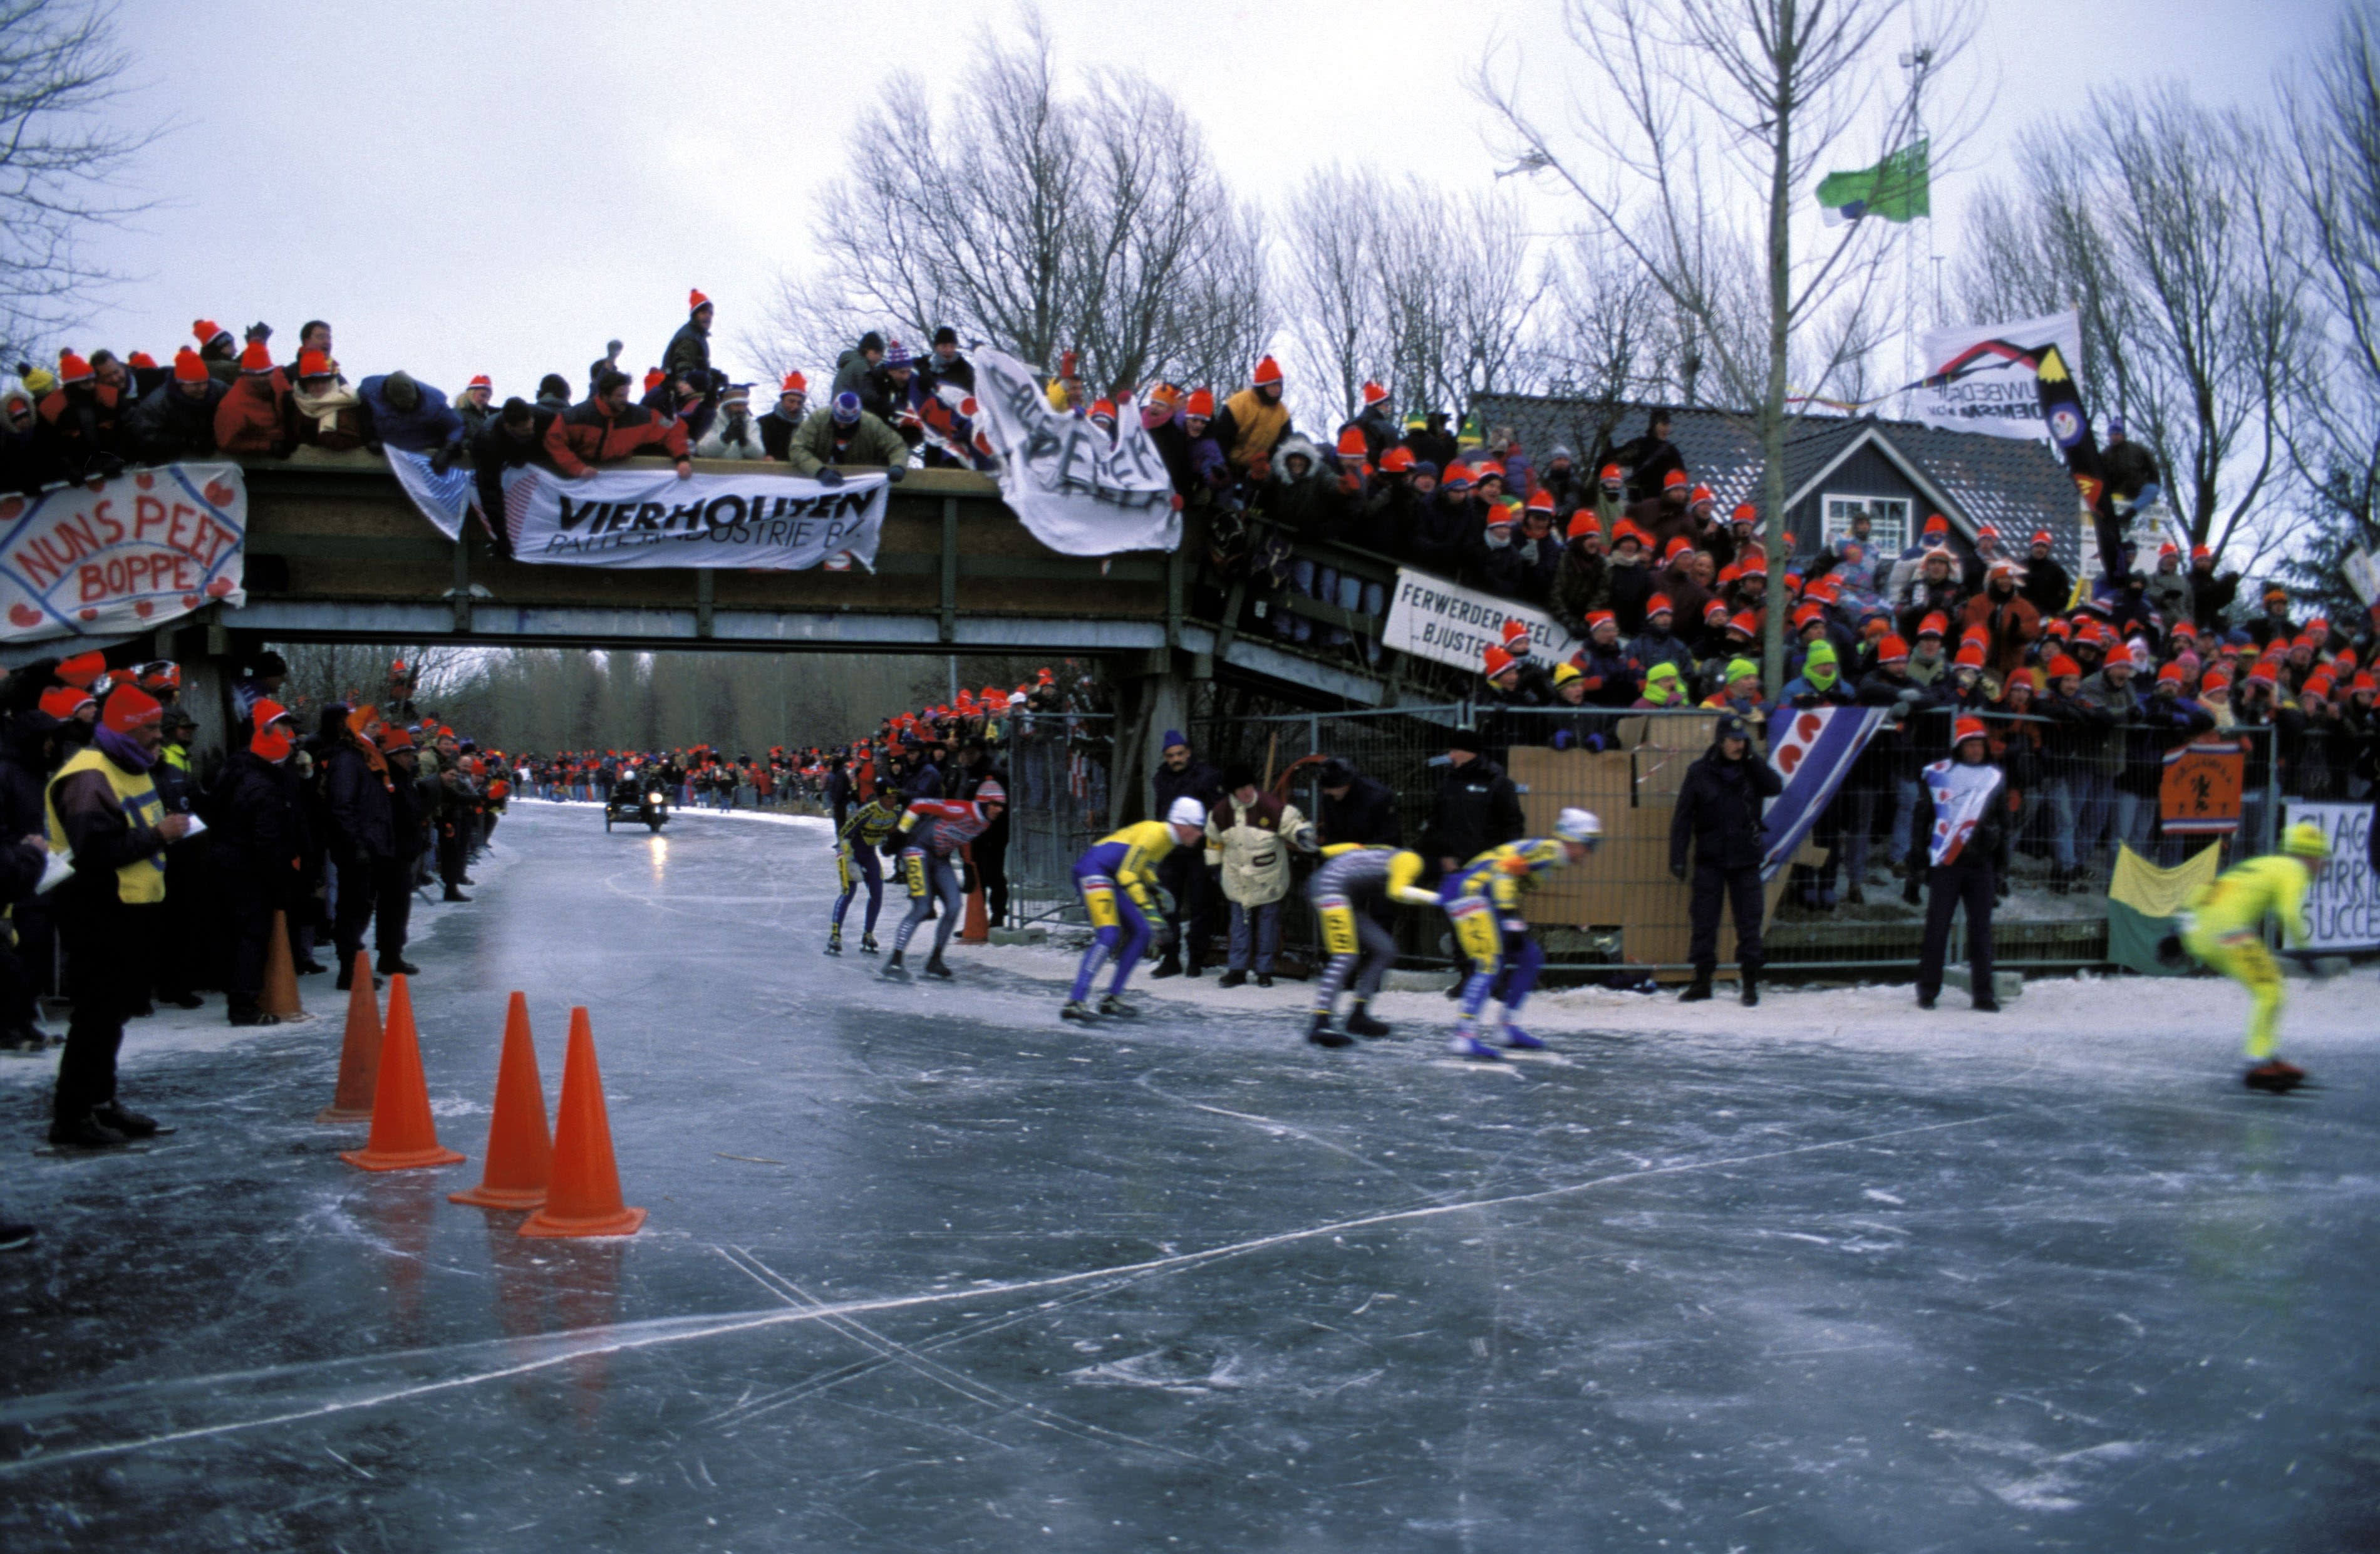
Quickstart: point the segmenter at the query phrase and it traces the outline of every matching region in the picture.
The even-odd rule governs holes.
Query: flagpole
[[[1903,234],[1904,256],[1903,360],[1900,382],[1904,385],[1900,395],[1899,419],[1910,419],[1912,410],[1912,385],[1918,374],[1918,327],[1915,283],[1914,222]],[[1910,93],[1910,127],[1904,144],[1914,146],[1926,142],[1922,112],[1922,89],[1934,57],[1932,49],[1921,46],[1912,36],[1912,50],[1899,56],[1900,65],[1912,72]],[[1930,252],[1932,246],[1930,199],[1931,164],[1929,146],[1927,160],[1928,200],[1925,218]]]

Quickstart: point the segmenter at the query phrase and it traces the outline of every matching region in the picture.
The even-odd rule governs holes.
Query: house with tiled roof
[[[1896,555],[1935,512],[1949,520],[1955,550],[1970,554],[1976,532],[1987,524],[1998,529],[2005,549],[2022,555],[2036,530],[2052,534],[2054,556],[2072,574],[2082,571],[2087,532],[2072,482],[2049,444],[1869,417],[1805,417],[1788,425],[1786,449],[1787,532],[1793,536],[1795,554],[1807,556],[1849,530],[1853,516],[1865,512],[1880,555]],[[1652,407],[1553,397],[1489,395],[1474,407],[1482,428],[1509,428],[1540,467],[1557,446],[1566,447],[1584,468],[1601,446],[1624,444],[1645,431]],[[1762,464],[1755,419],[1748,413],[1701,407],[1671,407],[1671,437],[1695,482],[1710,486],[1722,513],[1747,500],[1758,505]],[[1617,410],[1606,444],[1602,428]]]

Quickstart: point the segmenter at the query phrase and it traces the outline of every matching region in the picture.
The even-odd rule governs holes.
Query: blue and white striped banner
[[[1781,708],[1769,714],[1768,732],[1769,762],[1783,780],[1783,792],[1768,802],[1766,813],[1767,843],[1762,871],[1764,880],[1771,879],[1792,858],[1886,716],[1888,709],[1845,706],[1802,709]]]
[[[459,538],[465,515],[476,505],[474,469],[458,460],[443,476],[433,469],[430,456],[389,446],[383,452],[393,473],[416,505],[450,540]]]

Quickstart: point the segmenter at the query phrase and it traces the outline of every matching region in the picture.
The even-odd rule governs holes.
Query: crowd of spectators
[[[754,383],[731,382],[710,355],[716,304],[697,289],[659,361],[638,380],[619,365],[619,341],[589,367],[581,399],[564,374],[546,373],[532,397],[497,397],[490,376],[475,374],[455,396],[401,370],[349,381],[334,353],[332,325],[317,319],[302,326],[296,350],[276,358],[270,324],[250,323],[240,339],[210,319],[194,322],[193,339],[163,363],[145,351],[62,350],[54,367],[23,362],[0,378],[0,490],[31,494],[54,484],[116,475],[128,467],[216,456],[287,457],[299,448],[397,450],[425,455],[439,473],[465,462],[480,482],[482,511],[502,512],[502,473],[532,464],[568,479],[634,455],[668,457],[687,476],[696,458],[777,462],[833,483],[846,467],[888,467],[897,480],[909,465],[987,469],[993,460],[973,420],[974,370],[945,326],[921,357],[871,332],[840,358],[826,401],[811,408],[808,374],[797,370],[782,375],[771,408],[753,414]]]
[[[275,929],[298,976],[330,971],[315,952],[326,951],[346,989],[369,937],[374,955],[365,976],[416,972],[405,956],[415,892],[435,883],[455,903],[511,790],[507,766],[412,704],[413,677],[398,662],[379,701],[340,701],[310,709],[282,698],[287,665],[270,651],[257,656],[233,687],[226,754],[202,760],[194,753],[207,710],[183,699],[179,666],[164,660],[112,667],[101,651],[31,663],[0,679],[0,879],[14,934],[0,953],[0,1050],[35,1055],[59,1041],[42,1026],[41,999],[61,994],[69,1004],[49,1139],[57,1147],[107,1148],[155,1132],[156,1123],[116,1099],[115,1056],[126,1023],[164,1005],[197,1010],[217,990],[235,1026],[277,1024],[263,1002]]]
[[[2019,553],[1986,526],[1970,557],[1950,547],[1946,519],[1930,517],[1919,540],[1894,557],[1869,553],[1864,521],[1785,579],[1790,618],[1779,704],[1802,708],[1858,705],[1885,709],[1888,716],[1820,828],[1832,859],[1802,886],[1804,904],[1831,909],[1843,872],[1850,903],[1864,901],[1871,841],[1881,831],[1888,866],[1905,880],[1919,767],[1942,754],[1955,716],[1982,717],[2021,810],[2018,850],[2046,857],[2055,892],[2103,884],[2119,843],[2163,864],[2180,862],[2187,841],[2159,822],[2167,756],[2193,741],[2236,741],[2243,754],[2243,836],[2262,840],[2272,793],[2301,800],[2363,800],[2380,779],[2380,714],[2374,708],[2380,609],[2339,630],[2320,614],[2299,619],[2286,589],[2266,588],[2253,615],[2234,620],[2238,577],[2217,572],[2207,551],[2164,543],[2145,569],[2100,574],[2079,588],[2053,556],[2050,534],[2034,532]],[[1766,552],[1749,513],[1739,508],[1726,532],[1698,525],[1690,501],[1662,572],[1646,575],[1634,519],[1621,519],[1619,547],[1602,552],[1592,530],[1572,541],[1572,577],[1597,579],[1570,599],[1584,613],[1585,645],[1561,663],[1535,662],[1521,633],[1486,650],[1476,694],[1500,741],[1602,748],[1623,711],[1694,710],[1741,715],[1760,729],[1773,708],[1764,692]]]

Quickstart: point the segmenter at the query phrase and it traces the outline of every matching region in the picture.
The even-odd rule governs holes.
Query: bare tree
[[[1478,73],[1476,90],[1500,120],[1523,165],[1555,176],[1588,211],[1590,231],[1631,257],[1695,331],[1695,344],[1729,387],[1757,390],[1746,399],[1764,455],[1763,509],[1781,524],[1794,334],[1867,295],[1889,249],[1871,221],[1856,220],[1796,261],[1791,220],[1795,195],[1834,166],[1879,163],[1914,140],[1916,97],[1885,84],[1887,25],[1910,13],[1904,0],[1565,0],[1565,30],[1587,67],[1571,73],[1553,116],[1533,101],[1518,68],[1499,76],[1493,54]],[[1929,72],[1944,69],[1973,36],[1973,7],[1952,6],[1931,24],[1920,53]],[[1785,568],[1771,568],[1766,662],[1770,695],[1782,686]],[[1813,355],[1808,395],[1821,394],[1841,362]],[[1958,135],[1955,114],[1933,134],[1937,154]],[[1757,332],[1743,330],[1747,287],[1759,297]],[[1758,223],[1742,226],[1734,212],[1759,209]]]
[[[2291,247],[2302,268],[2310,324],[2297,357],[2285,433],[2306,517],[2295,552],[2281,568],[2306,596],[2344,607],[2350,601],[2339,566],[2350,552],[2380,549],[2380,24],[2369,6],[2359,6],[2344,15],[2333,45],[2282,91],[2289,131],[2287,157],[2304,236]]]
[[[1312,174],[1292,198],[1281,222],[1283,240],[1277,292],[1287,313],[1290,331],[1306,363],[1334,393],[1342,419],[1358,414],[1361,384],[1370,380],[1396,384],[1379,254],[1382,217],[1392,195],[1371,169],[1345,171],[1334,165]]]
[[[120,197],[120,176],[154,134],[103,128],[97,115],[115,99],[127,57],[115,45],[112,8],[103,4],[69,5],[61,0],[0,0],[0,349],[12,362],[80,318],[91,292],[115,277],[84,258],[84,240],[92,227],[119,222],[141,207]]]
[[[1233,202],[1193,120],[1168,93],[1136,74],[1100,72],[1074,91],[1061,79],[1051,41],[1038,13],[1028,12],[1014,47],[984,35],[976,66],[943,103],[916,75],[897,75],[850,135],[848,171],[821,196],[815,230],[826,264],[814,278],[781,282],[776,306],[751,348],[772,362],[824,349],[887,319],[916,338],[943,322],[1029,363],[1047,364],[1075,348],[1091,382],[1126,385],[1184,370],[1219,354],[1221,336],[1262,323],[1261,299],[1249,296],[1220,316],[1193,313],[1194,301],[1259,274],[1262,233],[1254,212]]]
[[[2093,402],[2126,418],[2128,433],[2145,443],[2169,475],[2173,502],[2194,543],[2262,548],[2258,506],[2286,454],[2282,425],[2291,375],[2304,345],[2303,275],[2293,253],[2299,219],[2271,134],[2252,114],[2199,107],[2176,85],[2140,94],[2118,87],[2095,93],[2080,121],[2038,126],[2024,138],[2020,189],[1992,191],[1981,210],[1979,253],[1961,272],[1961,292],[1976,321],[2079,304],[2083,330],[2082,385]]]

